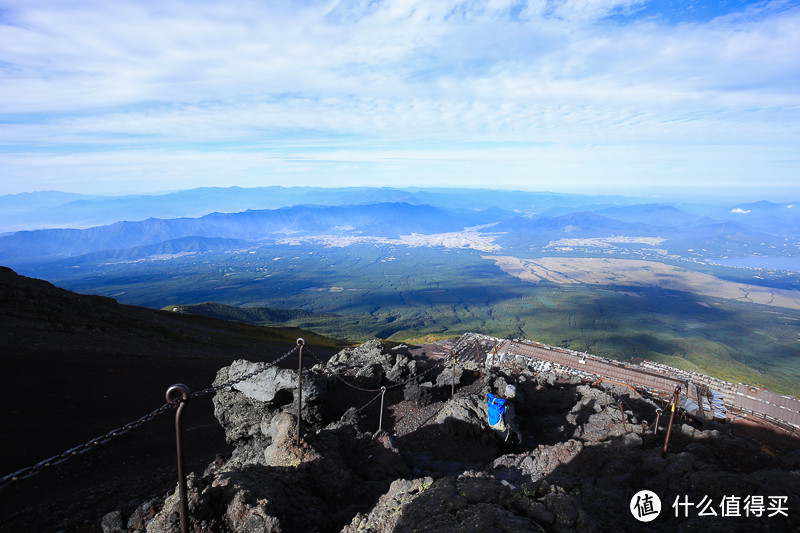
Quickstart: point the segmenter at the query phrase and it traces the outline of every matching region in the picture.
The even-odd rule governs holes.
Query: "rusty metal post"
[[[485,375],[486,356],[483,351],[480,347],[480,345],[476,343],[476,356],[477,360],[480,370],[481,380],[483,380]]]
[[[165,395],[168,403],[178,400],[179,404],[177,408],[175,419],[175,428],[177,455],[177,463],[180,509],[181,533],[188,533],[188,505],[186,479],[184,466],[183,443],[182,416],[184,408],[190,397],[190,392],[188,387],[183,384],[174,384],[168,388]]]
[[[662,409],[657,407],[656,412],[656,419],[654,427],[654,436],[657,436],[658,431],[659,427],[660,417],[662,413]]]
[[[621,413],[622,421],[625,433],[629,432],[628,431],[627,425],[625,419],[624,411],[621,400],[618,400],[617,403]]]
[[[381,390],[381,404],[379,420],[379,432],[382,428],[382,420],[384,408],[384,396],[386,391],[386,387],[382,385]]]
[[[300,447],[301,425],[302,393],[302,356],[304,344],[304,338],[297,338],[297,344],[299,348],[298,384],[298,389],[297,396],[298,402],[296,432],[296,445]]]
[[[667,451],[673,423],[675,415],[676,407],[681,386],[676,386],[674,393],[669,423],[665,440],[664,446],[662,451],[662,455],[666,455]]]
[[[451,400],[454,399],[455,379],[456,357],[456,355],[454,351],[453,353],[453,358],[452,365],[453,363],[452,373],[451,394]]]

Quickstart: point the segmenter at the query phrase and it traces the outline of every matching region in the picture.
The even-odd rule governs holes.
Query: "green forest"
[[[241,253],[206,253],[159,261],[116,264],[73,273],[54,280],[57,285],[80,292],[108,295],[123,303],[203,314],[255,324],[298,327],[353,343],[375,338],[404,342],[453,337],[471,331],[504,338],[526,338],[621,360],[643,358],[789,394],[800,394],[800,311],[647,287],[572,285],[526,282],[506,274],[479,253],[471,250],[365,244],[344,247],[302,246],[267,246]]]

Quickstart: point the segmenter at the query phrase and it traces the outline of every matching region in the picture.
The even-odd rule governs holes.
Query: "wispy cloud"
[[[135,179],[142,165],[164,164],[164,173],[188,182],[211,174],[181,165],[182,153],[210,154],[198,160],[252,159],[302,156],[304,162],[286,160],[281,164],[306,176],[304,180],[396,180],[397,167],[388,161],[411,152],[414,160],[438,160],[439,183],[468,165],[466,156],[478,145],[488,173],[502,167],[508,182],[492,175],[495,185],[536,186],[536,179],[614,180],[622,187],[641,170],[638,180],[666,179],[679,168],[687,183],[767,168],[774,183],[792,184],[800,164],[800,63],[800,8],[796,2],[739,2],[728,12],[659,12],[660,3],[633,0],[429,1],[226,2],[194,1],[69,3],[33,0],[0,3],[0,156],[5,162],[7,191],[53,187],[30,176],[31,160],[63,184],[88,172],[102,174],[103,165],[123,182]],[[282,176],[273,165],[240,165],[224,174],[235,185]],[[310,159],[329,160],[331,150],[371,164],[322,174]],[[538,175],[534,157],[570,157]],[[428,177],[430,167],[406,165],[403,171]],[[524,143],[509,161],[507,143]],[[547,153],[535,146],[549,142]]]

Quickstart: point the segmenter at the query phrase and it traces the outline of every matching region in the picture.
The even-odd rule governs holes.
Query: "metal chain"
[[[619,401],[623,404],[625,408],[635,414],[636,412],[637,411],[633,409],[628,402],[625,401],[624,397],[620,396]]]
[[[360,408],[356,410],[357,413],[362,411],[377,399],[381,397],[383,393],[383,391],[381,391],[381,392]]]
[[[634,413],[636,413],[636,409],[635,411],[628,402],[622,397],[620,397],[619,400],[627,409],[628,410]],[[658,417],[656,417],[656,419],[651,423],[647,425],[647,430],[649,430],[653,429],[656,423],[657,420],[658,422]],[[646,423],[646,420],[643,421]]]
[[[295,345],[291,350],[273,361],[268,363],[264,367],[256,369],[240,377],[215,386],[209,387],[193,393],[189,396],[192,398],[200,397],[212,394],[247,380],[267,370],[267,369],[276,365],[294,353],[299,349],[299,345]]]
[[[168,410],[177,407],[181,400],[176,400],[165,404],[148,414],[143,416],[136,420],[118,428],[110,431],[103,435],[78,446],[72,448],[62,453],[39,462],[32,466],[26,467],[6,476],[0,477],[0,489],[13,482],[20,480],[25,479],[37,474],[45,468],[57,465],[65,461],[74,456],[85,453],[98,445],[105,444],[114,438],[122,435],[152,420]]]
[[[28,478],[37,474],[44,469],[64,462],[70,458],[87,452],[95,447],[106,443],[116,437],[123,435],[136,428],[154,419],[168,410],[177,407],[183,400],[177,399],[161,406],[150,413],[138,419],[78,446],[72,448],[60,454],[41,461],[31,466],[24,468],[0,478],[0,489],[16,481]],[[194,398],[208,395],[251,378],[282,361],[298,350],[299,344],[291,350],[265,366],[250,372],[236,379],[192,393],[189,397]]]
[[[171,408],[176,408],[183,400],[177,399],[161,406],[150,413],[134,421],[117,428],[76,447],[0,478],[0,490],[13,482],[34,476],[44,469],[64,462],[70,458],[87,452],[95,447],[106,443],[114,438],[125,434],[156,418]],[[276,365],[296,352],[300,348],[299,343],[282,356],[267,364],[233,380],[192,393],[189,398],[195,398],[209,395],[247,380]],[[331,374],[344,384],[352,388],[366,392],[377,392],[380,393],[356,411],[359,412],[363,410],[388,390],[403,386],[414,380],[422,377],[447,364],[450,358],[448,357],[421,373],[412,375],[408,379],[380,389],[371,389],[360,387],[343,379],[339,373]],[[320,364],[325,365],[306,345],[307,352]]]

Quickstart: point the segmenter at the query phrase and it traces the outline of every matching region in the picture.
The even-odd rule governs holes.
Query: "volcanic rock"
[[[552,387],[544,376],[488,368],[484,379],[466,384],[473,372],[464,372],[456,397],[450,399],[450,386],[419,385],[410,373],[401,398],[393,399],[395,419],[374,434],[366,405],[339,409],[330,406],[358,391],[331,374],[364,377],[418,367],[374,340],[360,347],[348,349],[304,375],[301,441],[297,446],[296,403],[292,389],[297,373],[268,368],[217,393],[214,409],[235,449],[230,459],[216,462],[202,475],[189,478],[189,503],[192,526],[199,530],[284,532],[327,531],[358,532],[563,531],[640,530],[629,509],[632,497],[643,488],[662,496],[663,515],[648,525],[650,531],[673,531],[701,525],[705,531],[731,530],[732,521],[699,521],[699,517],[676,518],[670,504],[680,497],[713,499],[718,513],[724,498],[778,495],[785,498],[789,516],[739,517],[735,525],[754,530],[796,530],[800,525],[795,509],[800,508],[800,453],[767,454],[757,443],[729,435],[718,427],[700,427],[684,422],[674,424],[668,454],[662,455],[663,426],[658,436],[642,420],[653,419],[656,404],[634,394],[570,384],[560,377]],[[501,392],[508,383],[517,386],[516,406],[524,444],[509,451],[496,441],[486,422],[486,392]],[[172,493],[146,528],[149,533],[178,532],[177,496]],[[219,386],[262,368],[239,360],[218,374]],[[116,532],[125,517],[107,514],[104,527]],[[143,531],[141,523],[129,524],[128,531]]]
[[[297,391],[297,372],[284,369],[262,363],[253,363],[243,360],[237,360],[229,366],[221,369],[213,385],[219,389],[213,399],[215,415],[226,432],[226,439],[231,443],[266,436],[262,429],[269,426],[271,419],[280,412],[288,411],[296,403],[294,398]],[[321,420],[319,404],[326,391],[326,380],[305,380],[303,384],[303,419],[308,422],[317,423]],[[256,373],[253,377],[239,381],[243,376]],[[221,387],[229,382],[237,382],[229,387]]]
[[[540,523],[552,522],[553,516],[540,504],[522,493],[516,492],[491,477],[468,472],[458,477],[449,476],[435,481],[430,477],[395,481],[369,514],[358,514],[341,533],[353,533],[360,531],[379,533],[433,532],[454,533],[466,531],[527,532],[546,532]]]

